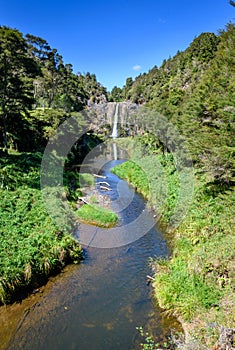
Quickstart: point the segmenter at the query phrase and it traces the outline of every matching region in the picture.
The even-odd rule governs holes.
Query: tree
[[[38,74],[39,74],[39,68],[33,59],[29,57],[27,49],[27,44],[21,33],[18,30],[9,28],[1,25],[0,30],[0,107],[1,119],[0,130],[2,134],[3,144],[4,150],[7,151],[8,143],[8,136],[10,133],[14,139],[18,128],[22,121],[22,112],[26,112],[27,108],[30,108],[33,102],[33,83],[32,78]]]
[[[125,99],[129,99],[129,98],[131,95],[130,96],[129,92],[131,89],[134,82],[132,78],[133,77],[129,77],[126,79],[126,83],[125,86],[123,90],[124,90]]]
[[[43,39],[30,34],[26,34],[26,40],[28,45],[28,49],[29,53],[32,58],[36,58],[40,61],[43,62],[48,57],[48,53],[52,50],[51,49],[47,42]]]
[[[119,102],[123,100],[123,90],[120,88],[116,86],[115,85],[111,92],[111,96],[113,100],[113,101],[118,102]]]

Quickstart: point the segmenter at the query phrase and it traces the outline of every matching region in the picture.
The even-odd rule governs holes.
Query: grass
[[[175,167],[173,157],[169,155],[166,157],[160,154],[148,154],[144,153],[140,146],[133,141],[135,140],[127,140],[127,145],[130,149],[131,160],[129,160],[113,168],[111,171],[121,178],[129,182],[138,192],[142,194],[147,201],[149,206],[153,208],[157,213],[162,222],[169,223],[174,214],[174,211],[178,203],[179,191],[179,177]],[[118,142],[126,142],[122,140]],[[132,146],[134,142],[135,147]]]
[[[1,253],[0,266],[0,304],[12,303],[14,300],[22,298],[39,285],[45,283],[49,275],[59,272],[65,264],[72,262],[77,264],[82,258],[82,249],[80,245],[71,235],[72,229],[69,223],[62,227],[57,227],[45,209],[40,186],[40,168],[42,157],[42,153],[20,153],[11,151],[8,155],[2,155],[0,162],[0,249]],[[64,174],[65,195],[70,202],[71,208],[75,208],[76,199],[82,195],[81,188],[94,186],[94,177],[90,174],[81,174],[68,170]],[[110,211],[96,206],[84,206],[78,212],[78,217],[86,222],[103,227],[109,227],[114,226],[118,219],[117,215]],[[56,199],[57,188],[46,188],[50,196],[53,194]],[[55,212],[59,215],[64,213],[63,200],[60,208],[61,212]]]
[[[145,197],[147,197],[149,193],[149,181],[148,177],[141,167],[136,163],[133,161],[129,160],[113,168],[112,171],[114,173],[119,177],[128,181],[131,185],[135,187],[135,189]]]
[[[118,220],[118,216],[115,213],[108,209],[100,207],[97,205],[85,204],[77,211],[77,215],[80,221],[81,221],[88,224],[106,228],[112,227],[116,224]]]
[[[76,212],[76,216],[80,222],[101,227],[107,228],[115,226],[118,220],[118,216],[112,211],[108,209],[104,208],[100,206],[99,201],[95,194],[96,193],[95,186],[95,179],[93,175],[88,173],[80,173],[68,172],[66,175],[66,179],[65,184],[67,184],[67,196],[75,209],[77,200],[81,197],[83,197],[83,194],[87,192],[87,191],[92,193],[88,197],[89,204],[83,204]]]
[[[7,156],[3,156],[0,160],[0,176],[1,180],[0,199],[0,249],[1,253],[0,266],[0,304],[10,303],[19,298],[26,296],[29,291],[46,281],[49,275],[60,271],[66,263],[73,262],[78,263],[82,258],[82,249],[79,243],[68,233],[62,232],[53,222],[47,213],[41,195],[39,178],[40,172],[41,153],[11,153]]]
[[[172,256],[168,259],[157,260],[152,264],[155,272],[155,280],[153,284],[155,297],[161,307],[168,313],[178,317],[187,331],[188,344],[197,344],[197,348],[210,348],[218,342],[221,326],[227,328],[235,328],[235,237],[234,233],[235,221],[234,217],[235,207],[235,193],[234,188],[216,183],[211,183],[207,174],[196,169],[194,194],[189,211],[179,227],[171,233]],[[174,169],[174,164],[170,158],[166,159],[161,155],[148,153],[138,161],[138,145],[134,146],[129,144],[134,160],[143,168],[149,183],[149,191],[146,196],[151,206],[155,206],[158,212],[159,208],[162,214],[161,218],[165,222],[169,221],[177,205],[179,180]],[[164,171],[167,197],[161,204],[161,197],[158,193],[157,187],[158,177],[153,178],[147,169],[154,169],[154,164],[158,164],[154,158],[158,159]],[[129,172],[136,171],[133,162],[129,161],[114,169],[115,173],[132,182],[135,176],[129,176]],[[141,192],[141,185],[137,189]],[[160,203],[156,204],[159,197]]]
[[[194,200],[190,211],[187,217],[175,233],[174,249],[172,259],[161,262],[157,261],[155,265],[157,272],[154,285],[155,293],[157,299],[162,308],[180,317],[186,327],[190,327],[191,336],[201,339],[201,343],[211,348],[218,340],[221,326],[229,328],[235,328],[235,254],[234,220],[235,200],[235,192],[231,189],[217,195],[210,193],[208,184],[204,181],[198,181]],[[213,336],[211,329],[208,324],[213,324]]]

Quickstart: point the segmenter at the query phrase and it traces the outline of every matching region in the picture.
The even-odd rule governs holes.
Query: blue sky
[[[164,59],[174,55],[177,51],[186,49],[193,39],[201,33],[208,31],[217,33],[218,29],[223,29],[229,21],[234,21],[235,13],[235,8],[229,5],[228,0],[146,0],[116,0],[112,1],[104,0],[77,0],[37,0],[2,0],[0,10],[0,24],[19,29],[24,34],[29,33],[44,38],[52,48],[57,48],[59,53],[63,56],[65,63],[72,63],[75,72],[86,72],[95,73],[99,81],[110,90],[115,85],[122,87],[125,83],[127,77],[134,77],[149,70],[155,65],[160,66]]]

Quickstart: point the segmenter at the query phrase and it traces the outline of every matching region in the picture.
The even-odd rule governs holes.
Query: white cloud
[[[136,65],[132,67],[133,70],[138,71],[142,68],[141,67],[140,65]]]

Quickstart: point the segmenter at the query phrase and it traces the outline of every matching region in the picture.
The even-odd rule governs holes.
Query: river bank
[[[47,281],[49,276],[58,273],[63,269],[65,265],[72,262],[77,263],[82,260],[82,246],[68,233],[62,232],[53,222],[46,212],[40,189],[40,167],[42,154],[38,153],[23,153],[9,152],[9,155],[1,157],[1,178],[0,201],[1,233],[0,248],[1,252],[0,275],[0,303],[3,304],[11,303],[16,300],[20,300]]]
[[[18,332],[20,332],[23,325],[27,320],[32,312],[39,307],[42,302],[44,297],[52,291],[55,285],[59,283],[63,279],[69,278],[75,270],[80,265],[74,264],[68,264],[55,276],[49,276],[47,279],[47,283],[45,283],[31,293],[26,296],[23,300],[19,302],[15,302],[11,304],[3,305],[0,308],[0,337],[1,341],[0,346],[0,350],[8,349],[8,346],[10,342]]]
[[[201,175],[200,170],[195,172],[194,191],[194,196],[187,215],[178,227],[166,235],[171,239],[172,254],[170,259],[158,259],[152,264],[155,272],[154,286],[155,296],[161,308],[178,317],[184,328],[186,337],[184,344],[178,345],[185,349],[210,349],[214,346],[220,346],[219,340],[222,328],[229,329],[235,328],[235,301],[234,286],[235,282],[234,267],[234,261],[235,241],[232,227],[234,227],[234,205],[235,194],[233,188],[228,188],[223,192],[218,186],[211,184],[205,175]],[[157,210],[157,215],[166,227],[177,205],[177,193],[178,185],[176,172],[171,170],[174,165],[169,158],[164,160],[161,155],[149,155],[144,158],[138,151],[137,144],[131,140],[120,140],[119,142],[129,147],[132,160],[114,169],[115,173],[124,178],[128,181],[149,200],[149,205]],[[168,185],[168,198],[163,204],[158,202],[158,197],[152,195],[158,191],[156,181],[151,182],[151,176],[145,171],[148,167],[153,169],[153,164],[157,164],[157,157],[160,165],[164,168],[165,180]],[[141,177],[145,174],[145,178],[138,182],[141,165],[145,162],[149,163],[143,169]],[[149,189],[146,191],[147,184]]]
[[[40,172],[43,153],[37,152],[22,153],[10,150],[7,154],[3,154],[0,160],[1,196],[0,202],[1,226],[1,238],[0,247],[1,251],[0,274],[0,304],[7,304],[26,297],[31,292],[47,282],[49,276],[59,273],[67,263],[80,263],[82,256],[82,247],[72,234],[76,228],[76,221],[82,221],[106,227],[114,226],[118,219],[117,215],[107,208],[103,200],[106,196],[101,196],[95,188],[95,180],[93,175],[85,173],[80,174],[70,161],[64,172],[64,186],[61,196],[60,207],[61,213],[67,213],[67,218],[71,215],[66,207],[66,201],[74,213],[74,218],[68,222],[63,230],[51,219],[45,207],[45,194],[43,198],[40,183]],[[47,197],[51,198],[51,205],[54,205],[53,201],[59,193],[56,187],[42,190],[48,192]]]
[[[85,258],[81,264],[66,267],[63,273],[52,279],[49,283],[50,288],[44,287],[37,293],[22,302],[21,316],[17,316],[18,304],[2,307],[10,312],[15,310],[15,319],[8,318],[10,323],[14,322],[16,326],[14,332],[8,331],[13,334],[8,345],[7,349],[21,348],[28,349],[41,349],[45,347],[52,349],[64,349],[78,346],[83,349],[128,349],[139,349],[142,340],[136,326],[143,326],[145,330],[153,331],[155,335],[160,341],[164,342],[172,327],[178,327],[177,321],[167,317],[156,308],[152,299],[152,288],[145,277],[152,272],[149,263],[149,257],[158,256],[163,257],[170,254],[164,238],[155,224],[149,232],[143,233],[142,237],[130,243],[115,247],[116,241],[112,241],[113,245],[111,249],[96,247],[96,237],[104,233],[109,242],[114,238],[111,231],[105,229],[81,224],[78,229],[77,235],[79,240],[86,239],[87,243],[84,249]],[[121,162],[112,160],[112,154],[108,155],[105,149],[99,158],[95,156],[97,163],[108,164],[101,171],[102,175],[107,175],[106,180],[112,189],[109,194],[111,200],[120,217],[118,227],[119,233],[123,232],[123,237],[127,237],[128,228],[145,209],[145,203],[142,197],[116,176],[109,172],[109,168]],[[123,197],[117,196],[121,187],[128,199],[128,204],[123,207]],[[31,305],[27,304],[29,299],[33,301]],[[110,146],[109,153],[114,149]]]
[[[155,297],[161,308],[169,313],[178,317],[185,331],[186,341],[178,344],[178,349],[210,349],[219,342],[221,327],[225,329],[234,328],[234,267],[233,263],[234,239],[231,229],[234,222],[233,212],[234,206],[234,192],[229,189],[224,193],[216,192],[200,174],[196,174],[195,181],[195,194],[188,215],[182,222],[179,228],[166,234],[172,250],[170,259],[163,258],[164,254],[157,255],[152,264],[155,275],[153,284]],[[38,191],[38,170],[32,166],[32,155],[14,154],[11,163],[5,163],[3,168],[8,176],[4,176],[4,187],[1,199],[4,204],[4,210],[1,219],[7,229],[12,228],[14,234],[21,228],[18,236],[11,236],[12,252],[14,247],[25,247],[26,251],[32,246],[31,241],[40,231],[45,238],[52,223],[44,218]],[[165,222],[166,228],[177,201],[178,176],[173,169],[173,165],[170,157],[162,163],[162,158],[157,155],[140,158],[145,170],[141,174],[141,165],[133,155],[131,162],[126,162],[119,166],[128,181],[140,192],[142,187],[144,195],[156,212],[156,217]],[[164,169],[165,183],[168,188],[168,199],[164,201],[159,200],[159,187],[154,173],[156,187],[148,180],[155,165],[160,165]],[[80,246],[72,237],[64,239],[60,232],[52,230],[54,240],[51,245],[57,241],[67,245],[72,256],[74,250],[70,242],[76,242],[75,249],[79,247],[78,254],[82,253]],[[45,240],[39,246],[45,251],[52,253]],[[121,256],[132,251],[132,247],[120,251]],[[26,316],[34,317],[34,312],[25,310]],[[44,269],[49,267],[49,260],[44,259]],[[148,257],[153,257],[156,253],[148,251]],[[24,268],[24,279],[30,273]],[[47,270],[45,275],[47,279],[52,270]],[[51,255],[54,259],[55,264],[59,264],[55,255]],[[39,161],[41,156],[35,156],[34,162]],[[84,237],[90,234],[83,229]],[[13,167],[13,160],[19,167]],[[139,205],[135,205],[135,209],[140,210]],[[24,253],[24,257],[29,258],[29,254]],[[95,244],[93,237],[89,242]],[[94,227],[94,236],[98,233]],[[27,237],[22,233],[31,233]],[[16,269],[9,270],[15,272],[20,271]],[[140,320],[138,326],[144,325]],[[117,142],[126,142],[125,139]],[[20,184],[19,189],[14,189]],[[22,318],[26,317],[23,312]],[[148,175],[146,184],[146,174]],[[25,242],[29,243],[28,247]]]

